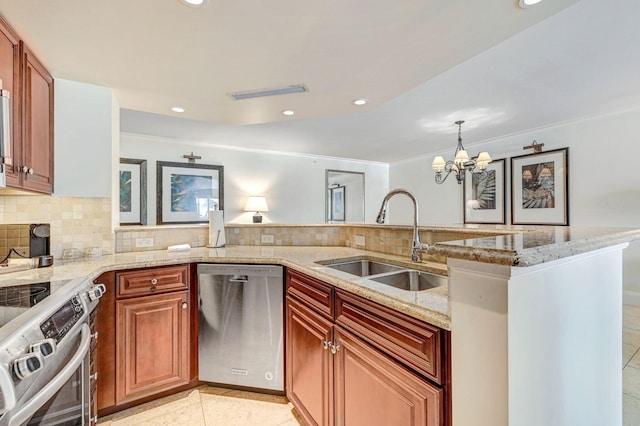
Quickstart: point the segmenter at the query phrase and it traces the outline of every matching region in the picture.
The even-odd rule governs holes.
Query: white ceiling
[[[245,148],[392,162],[455,147],[456,120],[464,118],[463,135],[466,145],[538,127],[640,106],[640,32],[637,25],[640,6],[633,0],[547,0],[534,8],[520,9],[516,0],[405,0],[389,1],[327,0],[321,2],[240,0],[231,1],[213,0],[203,9],[190,8],[174,0],[111,0],[102,2],[81,0],[0,0],[0,11],[55,77],[111,87],[122,108],[121,131]],[[304,83],[310,92],[234,102],[227,93],[267,88]],[[366,107],[355,107],[350,102],[361,96],[371,100]],[[184,115],[169,111],[174,104],[186,108]],[[281,116],[284,108],[298,111],[294,117]]]

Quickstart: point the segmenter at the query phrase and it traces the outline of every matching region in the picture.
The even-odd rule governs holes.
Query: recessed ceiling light
[[[171,110],[178,113],[182,113],[185,112],[185,109],[180,107],[172,107]]]
[[[365,105],[368,101],[366,98],[358,98],[360,99],[355,99],[353,102],[354,105],[359,106]]]
[[[205,6],[208,2],[208,0],[178,0],[179,2],[188,6],[195,7],[201,7]]]
[[[291,110],[284,110],[283,109],[282,114],[286,116],[291,116],[295,114],[295,111]]]
[[[543,0],[519,0],[519,6],[522,8],[527,8],[535,5],[541,2]]]

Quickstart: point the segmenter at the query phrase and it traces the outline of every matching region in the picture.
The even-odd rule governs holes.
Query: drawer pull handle
[[[155,286],[157,283],[158,282],[157,279],[153,278],[152,280],[151,278],[151,284]]]

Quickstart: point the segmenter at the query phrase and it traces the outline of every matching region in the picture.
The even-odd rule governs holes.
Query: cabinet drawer
[[[292,270],[287,270],[287,294],[292,296],[303,302],[328,318],[333,319],[334,310],[333,295],[333,287],[316,279]]]
[[[176,266],[147,269],[116,273],[117,297],[122,297],[137,296],[181,290],[188,290],[188,265],[180,265]]]
[[[443,341],[442,330],[418,320],[362,298],[340,290],[336,290],[336,323],[345,327],[375,347],[439,384],[443,384]]]

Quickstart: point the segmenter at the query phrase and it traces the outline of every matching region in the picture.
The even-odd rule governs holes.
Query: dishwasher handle
[[[233,275],[229,277],[229,282],[234,282],[245,283],[249,280],[247,275]]]

